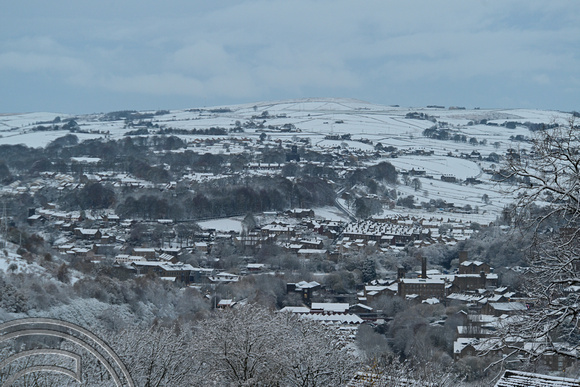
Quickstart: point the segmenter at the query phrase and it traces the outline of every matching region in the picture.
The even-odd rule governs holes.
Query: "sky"
[[[41,111],[76,114],[126,110],[179,109],[314,97],[352,98],[384,105],[417,106],[434,105],[491,108],[529,108],[580,111],[580,1],[558,0],[484,0],[406,1],[372,0],[246,0],[233,1],[165,0],[22,0],[16,1],[0,0],[0,114]]]

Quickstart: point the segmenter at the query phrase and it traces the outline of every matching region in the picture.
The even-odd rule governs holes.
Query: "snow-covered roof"
[[[373,310],[373,308],[367,305],[360,303],[356,304],[355,307],[357,307],[371,311]]]
[[[249,263],[248,265],[247,263],[247,268],[250,269],[261,269],[265,268],[265,264],[259,263]]]
[[[311,308],[313,310],[321,310],[324,312],[343,313],[349,310],[349,304],[347,303],[312,303]]]
[[[512,370],[506,370],[504,374],[495,385],[495,387],[577,387],[579,383],[576,379],[546,375]]]
[[[475,338],[468,338],[460,337],[455,340],[453,347],[453,350],[455,354],[459,354],[465,347],[469,345],[473,345],[479,342],[479,340]]]
[[[433,279],[429,278],[425,279],[421,278],[412,279],[405,278],[401,279],[402,284],[403,283],[410,284],[444,284],[445,282],[444,280],[440,279]]]
[[[315,249],[299,249],[297,253],[300,254],[326,254],[327,252],[327,250]]]
[[[85,164],[94,163],[98,163],[102,160],[100,158],[90,157],[71,157],[71,161],[79,163],[87,163]]]
[[[308,307],[292,306],[286,306],[279,311],[284,312],[288,312],[292,313],[303,314],[310,313],[310,309]]]
[[[100,230],[96,229],[77,228],[74,230],[78,230],[82,235],[96,235],[98,231]]]
[[[347,324],[360,324],[364,322],[360,317],[354,314],[344,314],[340,313],[338,314],[307,314],[301,315],[305,318],[314,320],[318,321],[338,323]]]
[[[500,311],[522,311],[527,309],[525,305],[523,303],[517,302],[508,302],[504,303],[498,302],[500,303],[492,303],[488,304],[494,309]]]
[[[320,286],[320,283],[319,283],[315,281],[307,282],[306,281],[302,281],[295,284],[296,289],[303,289],[314,288]]]
[[[472,265],[476,266],[480,266],[486,263],[479,261],[465,261],[461,263],[461,266],[468,266]]]

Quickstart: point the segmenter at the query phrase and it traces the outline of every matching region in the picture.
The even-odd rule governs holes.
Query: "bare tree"
[[[418,178],[414,178],[411,183],[415,191],[419,191],[422,187],[422,183],[421,182]]]
[[[198,358],[208,376],[204,383],[223,385],[290,385],[311,386],[344,385],[355,373],[357,361],[354,355],[325,327],[312,321],[304,321],[291,314],[283,313],[274,313],[256,306],[248,305],[236,309],[216,311],[214,318],[204,320],[196,329],[200,339],[195,340],[193,357]]]
[[[580,129],[571,119],[567,125],[536,132],[531,152],[527,155],[513,152],[508,159],[505,178],[514,183],[517,200],[517,221],[524,231],[534,233],[534,242],[528,253],[529,263],[524,289],[528,299],[528,310],[518,317],[510,319],[501,330],[501,347],[510,349],[512,354],[523,352],[534,359],[547,353],[552,353],[579,358],[580,338],[578,334],[580,319],[580,235],[579,222],[580,210]],[[532,344],[522,348],[523,341]]]
[[[172,386],[193,384],[192,381],[201,379],[199,363],[192,361],[190,328],[186,326],[181,327],[177,325],[171,327],[152,326],[148,329],[142,329],[135,327],[108,338],[110,342],[121,357],[129,370],[136,384],[142,386]]]

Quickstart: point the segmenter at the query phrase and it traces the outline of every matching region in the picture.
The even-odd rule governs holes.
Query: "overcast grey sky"
[[[522,107],[580,111],[580,1],[552,0],[456,0],[436,1],[254,0],[240,1],[148,0],[0,0],[0,113],[38,111],[86,113],[128,109],[172,109],[309,97],[349,97],[382,104],[417,106],[433,104],[473,107]]]

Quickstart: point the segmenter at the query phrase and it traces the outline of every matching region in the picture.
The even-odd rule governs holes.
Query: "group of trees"
[[[233,179],[224,179],[221,183],[215,182],[213,186],[200,185],[195,193],[185,190],[175,193],[171,191],[161,192],[154,190],[143,192],[139,195],[129,194],[120,198],[116,210],[119,215],[130,218],[142,218],[146,219],[169,218],[178,220],[185,219],[198,219],[233,216],[255,212],[282,210],[287,208],[332,205],[335,194],[333,189],[327,181],[316,177],[306,177],[292,181],[282,177],[257,177],[236,183]]]
[[[358,361],[335,331],[316,322],[304,321],[290,314],[269,312],[258,307],[248,306],[216,314],[213,318],[204,320],[195,330],[198,335],[205,339],[196,341],[196,358],[203,362],[206,380],[216,384],[251,385],[297,385],[308,386],[343,385],[352,378],[357,369]]]
[[[199,321],[157,322],[150,325],[113,325],[90,324],[90,330],[108,343],[123,362],[136,386],[212,385],[257,386],[343,386],[357,376],[375,386],[413,385],[461,386],[465,376],[461,372],[465,367],[451,369],[448,360],[442,359],[437,363],[429,362],[416,358],[403,360],[389,349],[388,341],[369,326],[361,326],[358,330],[355,347],[349,344],[344,333],[332,327],[289,313],[275,312],[250,304],[231,309],[215,311]],[[71,342],[45,341],[44,345],[81,354],[81,377],[85,385],[100,385],[112,382],[106,371],[93,356]],[[51,386],[63,385],[71,381],[59,374],[46,374],[23,378],[32,384]],[[7,357],[14,353],[15,348],[5,343],[0,348],[1,355]],[[37,364],[22,360],[11,364],[12,372],[23,366],[31,367]],[[400,317],[419,321],[415,311],[407,309],[409,315]],[[74,323],[85,326],[88,322],[77,313]],[[89,313],[93,307],[87,304],[77,306]],[[6,381],[10,374],[0,372],[0,382]],[[410,329],[419,330],[426,329],[422,322],[420,326],[412,325]],[[420,345],[419,340],[431,339],[417,336],[416,345]]]
[[[384,161],[372,166],[357,169],[347,177],[347,182],[352,185],[357,184],[362,184],[367,185],[369,181],[373,180],[376,182],[380,182],[388,184],[396,184],[398,174],[394,166],[388,162]]]

